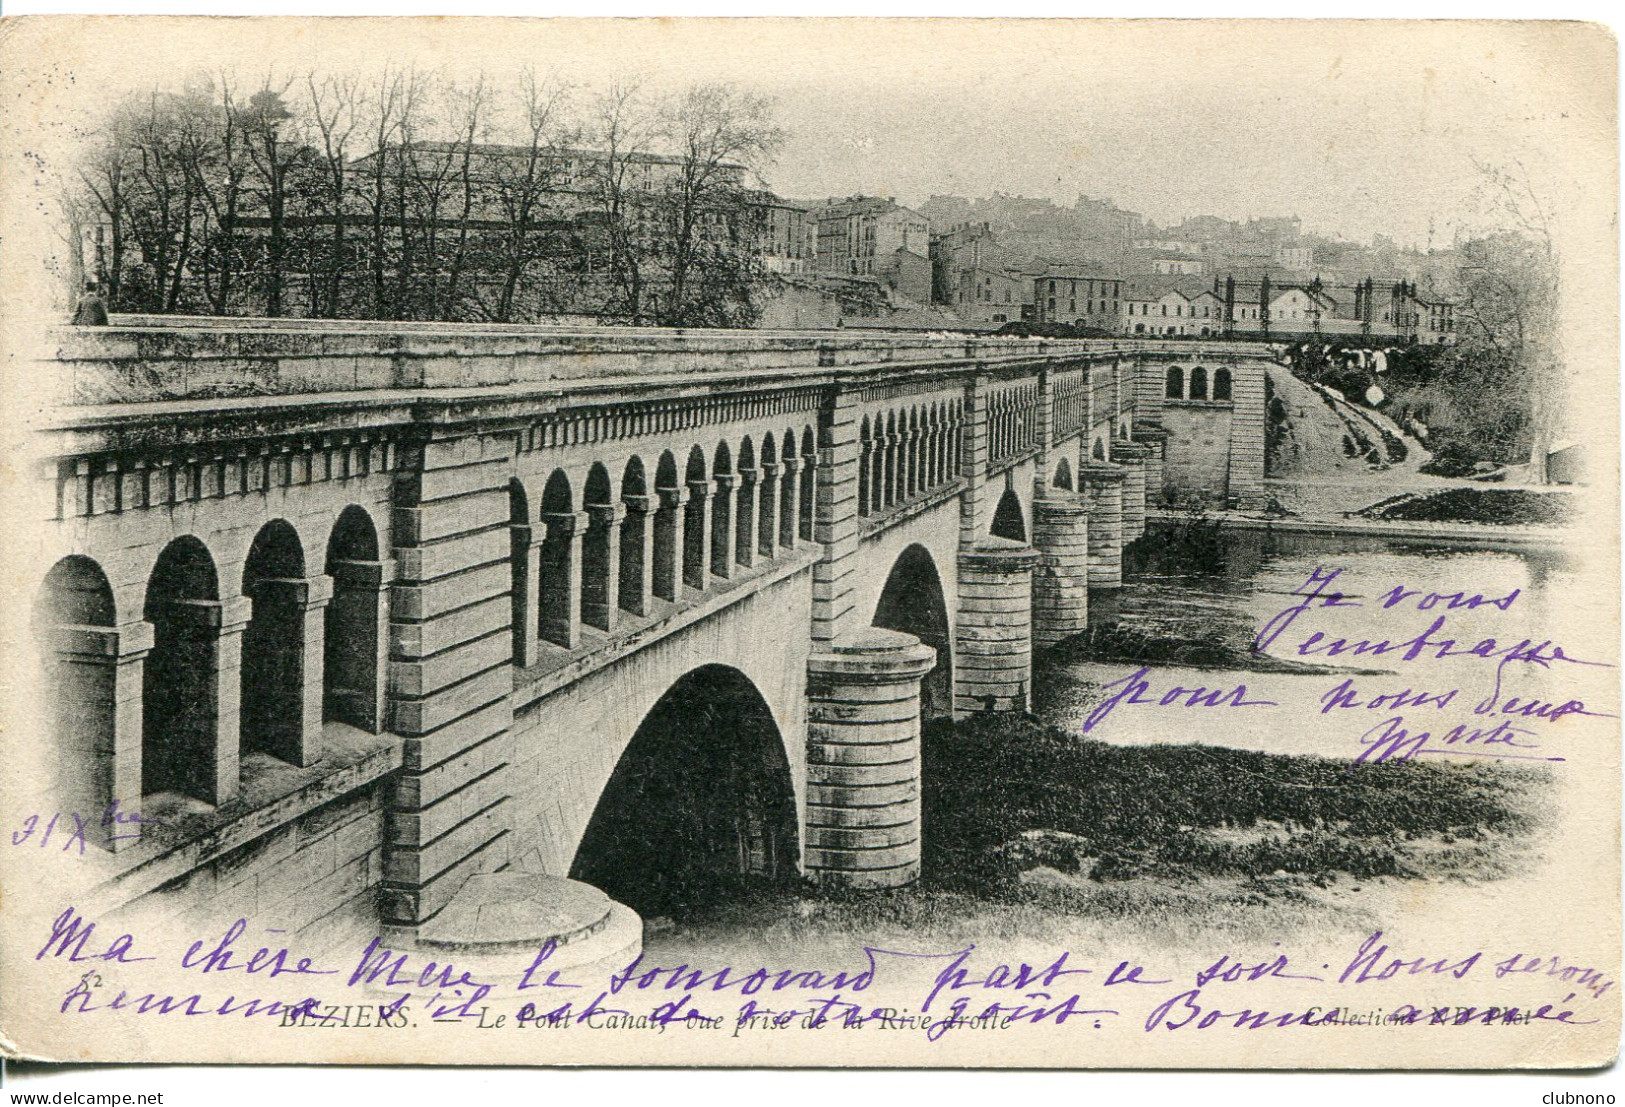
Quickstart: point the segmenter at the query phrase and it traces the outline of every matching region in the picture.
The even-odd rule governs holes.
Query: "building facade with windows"
[[[878,278],[892,290],[917,303],[931,302],[930,225],[924,216],[896,203],[894,198],[855,196],[840,200],[830,199],[813,212],[817,225],[816,267],[819,272],[850,276],[869,276]]]
[[[1042,266],[1032,281],[1034,317],[1040,321],[1063,322],[1082,327],[1091,327],[1109,331],[1117,331],[1123,304],[1123,279],[1100,268],[1084,267]]]

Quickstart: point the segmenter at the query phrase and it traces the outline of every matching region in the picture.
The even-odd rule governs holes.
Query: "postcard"
[[[0,1044],[11,1059],[116,1062],[1222,1069],[1588,1069],[1611,1064],[1621,1040],[1617,44],[1603,27],[1562,22],[29,17],[0,23],[0,364],[5,368],[0,702]]]

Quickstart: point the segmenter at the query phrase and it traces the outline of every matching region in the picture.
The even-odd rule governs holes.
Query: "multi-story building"
[[[999,245],[987,222],[961,225],[941,234],[933,235],[930,248],[933,279],[933,301],[949,308],[965,322],[999,324],[1020,320],[1031,314],[1033,284],[1025,268],[1031,263]]]
[[[1166,251],[1156,253],[1151,260],[1152,270],[1161,275],[1172,275],[1181,276],[1202,274],[1204,270],[1204,261],[1193,253]]]
[[[1336,300],[1322,289],[1313,286],[1305,287],[1287,286],[1270,299],[1270,319],[1273,326],[1284,331],[1323,331],[1325,322],[1333,317],[1336,307]]]
[[[1223,334],[1224,303],[1221,297],[1212,289],[1204,288],[1188,297],[1192,322],[1192,333],[1204,337]]]
[[[1124,313],[1120,329],[1126,335],[1203,336],[1222,333],[1223,302],[1214,292],[1187,277],[1159,275],[1129,278],[1124,285]]]
[[[1312,246],[1291,246],[1283,245],[1277,247],[1274,253],[1274,260],[1284,268],[1295,271],[1306,271],[1312,269],[1314,265],[1315,252]]]
[[[819,272],[853,276],[870,276],[878,278],[895,292],[920,304],[931,302],[930,226],[925,217],[896,203],[894,198],[855,196],[844,199],[832,199],[815,209],[818,239],[815,261]]]
[[[769,272],[798,275],[812,272],[816,269],[817,223],[806,207],[781,199],[768,192],[762,202],[763,217],[758,233],[757,252]]]
[[[1110,330],[1117,330],[1123,302],[1123,279],[1101,267],[1084,267],[1041,265],[1032,282],[1034,317],[1041,321],[1065,322],[1073,325]]]
[[[1453,305],[1441,299],[1421,299],[1411,281],[1368,278],[1347,283],[1330,283],[1318,277],[1308,282],[1239,280],[1233,282],[1233,314],[1224,326],[1231,332],[1250,335],[1266,333],[1284,338],[1323,336],[1443,344],[1455,342]],[[1215,281],[1215,292],[1224,285]]]
[[[1453,344],[1456,339],[1452,304],[1442,300],[1426,300],[1418,298],[1416,301],[1422,312],[1420,327],[1419,341],[1428,344]]]
[[[379,176],[393,186],[422,194],[438,188],[450,199],[430,215],[449,223],[468,218],[477,229],[490,231],[512,221],[516,202],[527,198],[535,209],[532,219],[574,220],[602,209],[606,177],[611,170],[630,210],[629,215],[645,233],[659,235],[660,227],[649,211],[664,190],[675,182],[686,164],[682,157],[649,152],[624,153],[613,166],[608,153],[583,148],[435,142],[387,145],[350,163],[349,172],[362,181]],[[733,237],[749,242],[771,272],[802,272],[810,270],[815,237],[808,229],[808,211],[761,187],[748,166],[726,160],[714,167],[715,177],[700,196],[715,209],[702,216],[699,234],[709,242]],[[472,182],[471,209],[466,218],[460,209],[464,175]]]

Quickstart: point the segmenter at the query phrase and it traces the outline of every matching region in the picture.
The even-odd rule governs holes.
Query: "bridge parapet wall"
[[[210,804],[239,791],[239,687],[254,689],[262,674],[241,648],[256,544],[276,524],[305,552],[299,571],[258,572],[261,596],[299,592],[297,668],[300,741],[338,723],[377,772],[344,775],[336,746],[271,745],[255,755],[370,795],[377,835],[363,874],[389,921],[411,924],[434,918],[472,875],[528,860],[551,872],[563,869],[636,718],[630,709],[595,715],[591,699],[635,678],[644,703],[695,654],[732,664],[765,691],[805,801],[807,654],[835,655],[868,632],[892,564],[913,544],[929,550],[950,601],[941,657],[957,711],[1020,710],[1029,702],[1034,619],[1043,643],[1076,631],[1087,612],[1087,587],[1115,587],[1120,548],[1138,529],[1139,482],[1088,464],[1095,433],[1135,471],[1149,374],[1160,375],[1169,356],[1220,358],[1187,344],[751,332],[612,332],[214,320],[178,325],[149,321],[61,331],[43,369],[65,387],[42,447],[54,498],[53,555],[105,565],[120,644],[116,672],[97,662],[112,706],[73,742],[106,759],[112,797],[134,811],[152,788],[141,781],[141,670],[154,616],[141,602],[169,545],[194,538],[218,566],[219,587],[184,603],[235,614],[201,666],[216,700]],[[814,846],[837,881],[905,880],[917,864],[918,834],[846,824],[835,802]],[[1232,351],[1235,416],[1258,441],[1230,444],[1225,471],[1237,499],[1262,486],[1262,408],[1262,362]],[[338,519],[357,512],[371,519],[376,549],[339,551]],[[787,638],[767,659],[739,655],[777,613]],[[853,876],[859,839],[895,860],[884,877]],[[599,750],[567,748],[601,720],[618,730]],[[1023,516],[1016,541],[989,539],[1008,504]],[[371,666],[324,656],[325,633]],[[826,727],[819,753],[842,756],[844,738]],[[895,700],[919,715],[919,678]],[[1032,541],[1045,548],[1036,606]],[[1168,439],[1170,476],[1182,472],[1176,434]],[[174,645],[160,634],[157,652],[173,669]],[[1039,520],[1054,480],[1060,507]],[[767,688],[766,671],[794,674]]]

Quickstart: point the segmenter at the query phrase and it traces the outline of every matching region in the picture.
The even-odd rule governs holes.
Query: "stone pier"
[[[849,642],[813,655],[808,662],[807,802],[804,859],[807,877],[820,885],[856,888],[880,888],[906,885],[918,878],[920,865],[920,685],[936,661],[935,651],[912,636],[871,627]]]
[[[1159,423],[1140,422],[1133,430],[1133,440],[1148,449],[1145,461],[1146,503],[1148,509],[1160,508],[1166,501],[1164,458],[1168,433]]]
[[[1089,544],[1089,582],[1091,590],[1107,590],[1120,588],[1122,584],[1123,505],[1124,468],[1110,463],[1092,463],[1081,467],[1080,479],[1089,512],[1088,530]]]
[[[1055,489],[1045,498],[1035,499],[1033,511],[1033,544],[1040,557],[1033,572],[1032,601],[1032,636],[1034,649],[1046,648],[1087,629],[1089,577],[1089,542],[1088,507],[1078,496]]]
[[[1114,446],[1114,459],[1124,467],[1122,499],[1122,543],[1126,546],[1144,535],[1149,483],[1147,465],[1150,449],[1137,443],[1119,441]]]
[[[1033,574],[1040,557],[1031,547],[1005,539],[986,538],[973,549],[959,553],[959,616],[956,628],[955,715],[988,711],[1027,711],[1031,690]]]

